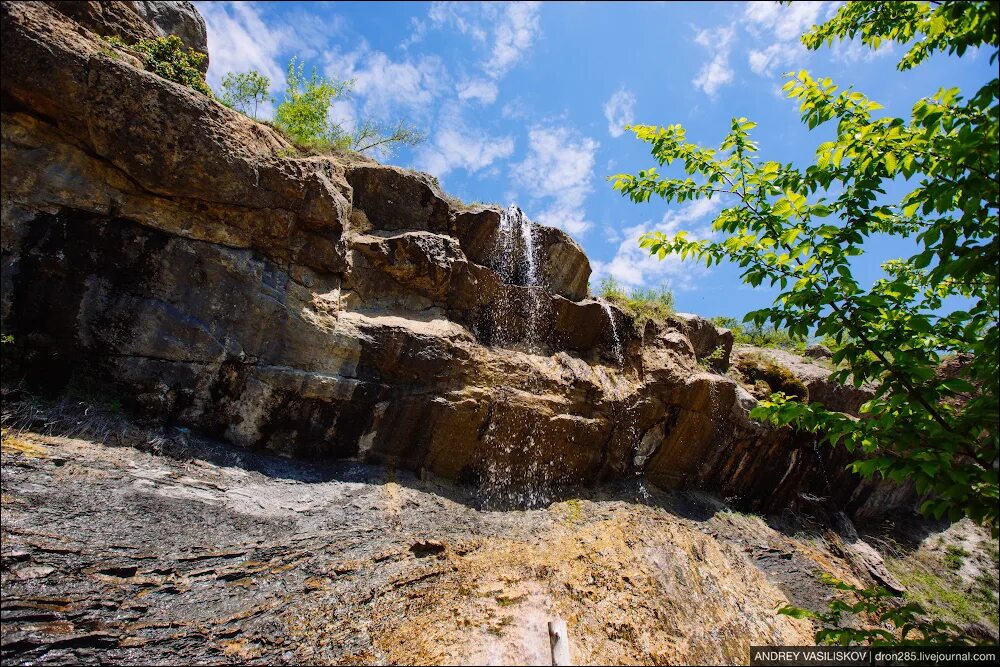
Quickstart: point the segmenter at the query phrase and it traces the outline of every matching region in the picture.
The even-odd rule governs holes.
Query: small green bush
[[[139,54],[143,61],[146,69],[166,79],[189,87],[213,98],[212,91],[206,82],[200,68],[207,55],[190,48],[186,48],[180,38],[174,34],[169,36],[152,39],[142,39],[131,45],[124,43],[119,37],[105,37],[105,41],[112,46],[130,50]]]
[[[806,342],[792,337],[787,330],[774,327],[743,323],[732,317],[714,317],[710,320],[718,326],[732,330],[735,343],[764,347],[788,349],[804,349]]]
[[[637,324],[641,326],[647,321],[662,321],[675,312],[673,293],[667,287],[653,288],[636,288],[626,292],[622,285],[612,277],[607,277],[601,281],[598,296],[619,307],[634,318]]]
[[[763,326],[745,322],[733,317],[718,316],[709,319],[718,326],[732,330],[734,338],[734,343],[762,347],[777,348],[795,351],[801,354],[809,344],[818,343],[824,345],[832,352],[836,352],[849,342],[849,337],[838,343],[834,338],[827,336],[820,338],[811,337],[807,340],[794,337],[785,329],[777,328],[773,326]]]
[[[977,643],[975,639],[965,634],[961,628],[953,623],[928,617],[926,608],[912,598],[901,604],[889,590],[878,586],[863,588],[845,583],[824,572],[820,580],[842,593],[828,602],[828,611],[818,612],[790,605],[779,608],[778,613],[800,619],[814,619],[821,627],[815,634],[817,644],[838,645],[972,645]],[[870,628],[858,628],[848,619],[853,616],[878,623]]]

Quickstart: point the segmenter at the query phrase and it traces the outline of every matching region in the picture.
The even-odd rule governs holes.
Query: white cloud
[[[492,81],[481,79],[470,79],[458,84],[457,91],[459,99],[474,99],[486,104],[492,104],[496,99],[499,92],[497,84]]]
[[[422,146],[417,153],[415,167],[440,178],[456,168],[461,168],[473,173],[477,172],[492,165],[495,161],[509,157],[514,151],[514,140],[512,136],[491,137],[468,126],[455,110],[451,110],[443,113],[431,142]]]
[[[542,224],[561,228],[572,234],[582,234],[593,224],[586,219],[584,203],[592,188],[593,173],[598,142],[588,137],[580,137],[566,127],[534,127],[529,132],[529,153],[522,162],[512,165],[512,174],[515,181],[525,189],[533,201],[548,200],[542,212],[535,215],[535,220]]]
[[[668,256],[663,261],[650,255],[648,250],[639,247],[639,238],[646,232],[660,231],[670,235],[685,228],[693,237],[708,238],[712,233],[707,219],[720,209],[719,200],[698,200],[667,212],[659,224],[653,225],[647,223],[623,229],[620,244],[613,258],[607,262],[597,261],[592,262],[593,274],[591,280],[595,284],[605,277],[611,276],[627,287],[654,287],[665,285],[675,288],[687,288],[693,286],[695,278],[706,270],[691,262],[682,263],[678,256]]]
[[[405,109],[412,114],[427,113],[432,104],[448,87],[448,74],[439,57],[431,56],[395,61],[382,51],[371,51],[366,43],[362,42],[358,49],[348,53],[331,52],[327,54],[326,74],[330,79],[354,79],[353,96],[363,101],[363,109],[365,114],[384,120],[400,109]]]
[[[832,56],[834,60],[847,64],[852,64],[860,62],[870,62],[876,59],[894,54],[893,44],[890,42],[883,43],[878,49],[873,49],[865,45],[858,39],[847,41],[839,41],[834,43],[832,49]]]
[[[481,53],[485,48],[487,55],[479,64],[485,74],[494,79],[499,79],[526,56],[540,32],[540,2],[432,2],[426,21],[415,20],[413,33],[402,43],[404,48],[423,39],[431,28],[446,29],[471,37],[477,44],[476,50]]]
[[[752,31],[759,32],[766,32],[776,37],[778,41],[797,41],[801,35],[821,20],[829,6],[839,4],[821,1],[798,1],[784,6],[774,2],[748,2],[744,14]]]
[[[355,104],[352,100],[346,99],[341,99],[333,102],[328,113],[328,119],[337,124],[346,131],[353,132],[357,126],[358,117]]]
[[[501,76],[522,58],[529,49],[540,30],[539,12],[540,2],[509,2],[502,5],[501,15],[494,34],[492,54],[485,67],[486,71],[496,78]]]
[[[222,77],[229,72],[244,72],[253,68],[271,79],[273,92],[283,89],[285,67],[277,62],[277,56],[293,36],[287,27],[274,27],[264,23],[254,6],[248,3],[228,2],[197,2],[197,8],[206,21],[210,58],[209,83],[216,88],[220,87]]]
[[[714,98],[720,88],[734,80],[734,72],[729,63],[731,44],[734,34],[734,30],[730,25],[718,28],[702,30],[696,34],[695,41],[699,44],[714,51],[715,55],[711,60],[703,65],[692,82],[695,87],[700,89],[710,97]]]
[[[775,2],[752,2],[747,4],[744,14],[746,28],[758,41],[768,37],[774,40],[765,47],[748,51],[748,62],[751,70],[761,76],[773,76],[781,68],[795,67],[808,57],[808,52],[801,44],[800,37],[814,26],[828,19],[837,9],[839,2],[803,1],[783,6]]]
[[[481,24],[483,11],[489,14],[494,14],[489,3],[477,7],[475,3],[440,1],[434,1],[431,5],[427,16],[435,26],[447,26],[456,29],[463,34],[469,35],[481,42],[485,42],[487,35],[487,29]]]
[[[636,101],[635,95],[623,87],[611,96],[603,106],[604,115],[608,121],[608,130],[612,137],[620,137],[624,132],[624,126],[631,123],[634,118],[634,112]]]
[[[506,102],[501,109],[501,115],[504,119],[513,120],[517,120],[527,118],[529,114],[526,102],[520,96]]]
[[[777,42],[762,50],[750,50],[748,57],[749,65],[752,71],[760,75],[769,76],[775,73],[777,68],[790,65],[806,53],[804,47],[795,42]]]

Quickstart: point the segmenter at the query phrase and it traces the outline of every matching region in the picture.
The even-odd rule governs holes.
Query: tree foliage
[[[996,77],[968,97],[956,88],[944,88],[914,104],[909,119],[876,115],[881,106],[862,93],[803,71],[790,75],[784,89],[799,105],[802,121],[810,128],[833,124],[837,136],[817,147],[815,164],[802,167],[761,159],[750,133],[757,124],[737,117],[718,149],[689,143],[681,125],[631,127],[637,138],[649,144],[660,166],[682,163],[686,177],[667,177],[654,168],[613,177],[615,189],[638,203],[655,195],[671,203],[720,196],[733,202],[713,222],[719,240],[692,240],[686,235],[645,234],[640,243],[660,259],[671,253],[712,264],[728,260],[742,268],[742,280],[756,287],[766,282],[781,289],[772,306],[747,314],[747,321],[786,328],[793,337],[830,336],[842,345],[834,354],[836,380],[877,384],[876,396],[863,407],[861,420],[776,394],[753,411],[753,417],[810,431],[861,455],[850,466],[861,475],[913,481],[923,500],[921,510],[936,516],[969,516],[997,530],[998,402],[998,120],[998,82]],[[990,63],[997,59],[997,9],[994,3],[854,2],[843,4],[834,18],[802,37],[808,48],[855,36],[874,48],[887,41],[910,44],[898,68],[911,69],[936,52],[962,54],[972,47],[991,49]],[[915,253],[883,264],[884,276],[869,287],[859,284],[851,267],[864,256],[866,239],[883,234],[911,240]],[[963,360],[956,373],[940,373],[940,362],[948,354]],[[885,189],[891,183],[909,190],[899,200],[890,202]]]
[[[424,135],[402,121],[392,125],[383,124],[370,119],[361,120],[353,131],[346,130],[338,123],[329,117],[330,106],[335,100],[348,98],[354,82],[330,80],[318,74],[314,67],[309,78],[304,75],[305,63],[293,57],[289,64],[284,96],[275,113],[275,124],[291,139],[303,148],[324,150],[332,148],[387,155],[398,145],[416,145],[423,141]]]
[[[378,122],[370,119],[362,121],[350,135],[349,149],[364,153],[389,154],[396,145],[417,145],[425,141],[425,135],[404,121],[399,121],[391,125]]]
[[[270,93],[270,78],[252,69],[246,72],[238,73],[228,72],[222,80],[222,93],[219,97],[219,101],[226,105],[256,119],[259,105],[272,100]]]
[[[331,121],[328,116],[330,107],[335,100],[346,97],[351,87],[351,81],[333,81],[319,75],[314,66],[310,78],[304,75],[305,63],[293,57],[289,63],[286,80],[286,88],[281,102],[275,112],[275,124],[287,134],[292,140],[304,146],[314,146],[320,144],[330,144],[341,147],[344,134],[339,125]]]

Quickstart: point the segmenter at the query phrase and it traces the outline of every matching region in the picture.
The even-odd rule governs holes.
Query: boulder
[[[168,0],[136,0],[134,5],[139,16],[154,28],[159,36],[177,35],[186,46],[203,54],[208,54],[207,29],[203,18],[191,2]],[[205,71],[208,66],[207,57],[204,62]]]
[[[103,37],[117,37],[130,44],[145,39],[175,35],[179,37],[185,46],[208,56],[207,31],[204,20],[191,2],[166,0],[162,1],[139,0],[134,2],[107,2],[72,0],[49,0],[47,4],[89,30]],[[203,71],[207,71],[209,61],[207,56],[202,64]]]
[[[686,337],[690,340],[697,359],[705,362],[712,368],[719,371],[725,371],[729,367],[734,338],[731,331],[717,326],[710,321],[697,315],[685,313],[676,313],[673,318]]]
[[[787,394],[807,397],[810,402],[823,404],[828,409],[857,415],[860,407],[874,396],[874,387],[867,384],[857,388],[852,383],[844,384],[829,379],[833,372],[830,367],[821,365],[791,352],[779,349],[740,345],[733,351],[734,365],[741,369],[745,379],[752,383],[759,378],[767,383],[763,397],[774,391],[780,391],[783,385]],[[805,393],[795,388],[800,384],[805,388]],[[773,384],[764,375],[774,379]]]
[[[814,344],[809,346],[805,349],[804,356],[815,359],[825,359],[830,358],[833,356],[831,351],[825,346],[821,344]]]

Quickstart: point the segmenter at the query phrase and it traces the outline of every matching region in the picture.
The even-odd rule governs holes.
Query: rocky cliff
[[[186,2],[151,12],[145,3],[11,3],[3,4],[3,328],[15,341],[5,354],[4,378],[55,393],[82,379],[114,388],[130,409],[247,447],[307,459],[354,458],[475,484],[496,502],[545,500],[559,486],[641,476],[662,487],[707,489],[763,512],[816,501],[857,513],[880,511],[908,498],[860,482],[843,471],[843,461],[808,438],[748,420],[755,398],[726,372],[733,337],[696,317],[678,317],[638,329],[626,314],[587,296],[589,261],[571,237],[497,208],[457,206],[430,177],[347,154],[301,157],[279,133],[187,88],[150,74],[127,52],[110,48],[97,35],[142,36],[182,27],[187,42],[204,49],[204,25]]]
[[[135,39],[174,32],[195,49],[206,49],[204,24],[190,3],[4,2],[2,6],[2,246],[3,392],[0,652],[5,663],[548,664],[545,621],[557,615],[569,621],[572,656],[577,664],[745,663],[750,644],[808,644],[814,628],[774,612],[786,602],[819,609],[832,593],[816,581],[822,571],[860,585],[879,583],[899,590],[937,578],[953,545],[969,557],[947,581],[960,595],[948,618],[971,623],[964,591],[996,568],[989,537],[974,527],[920,527],[897,538],[887,561],[851,525],[913,504],[910,489],[863,483],[843,470],[842,456],[800,434],[755,423],[747,415],[759,396],[792,379],[804,397],[853,414],[868,394],[828,383],[829,368],[791,354],[733,346],[733,335],[696,316],[680,315],[639,327],[623,311],[588,296],[589,262],[575,241],[558,230],[533,225],[519,211],[458,205],[427,176],[348,154],[303,156],[273,129],[146,71],[131,52],[111,47],[101,36]],[[781,513],[766,520],[732,508]],[[995,611],[982,632],[995,638]]]

